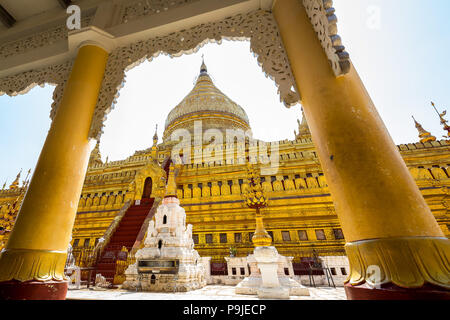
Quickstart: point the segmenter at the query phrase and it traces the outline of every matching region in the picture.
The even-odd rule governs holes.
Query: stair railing
[[[109,243],[112,236],[116,230],[120,223],[123,217],[131,205],[132,201],[128,199],[114,218],[105,232],[103,236],[103,241],[99,241],[96,246],[93,253],[94,257],[91,261],[92,261],[90,266],[94,265],[102,254],[104,250],[107,246]]]

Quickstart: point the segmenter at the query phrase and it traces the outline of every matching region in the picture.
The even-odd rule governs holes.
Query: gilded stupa
[[[165,142],[170,140],[171,133],[178,129],[187,129],[192,134],[194,134],[194,127],[195,121],[201,121],[202,131],[210,129],[219,129],[225,134],[225,129],[242,129],[244,132],[250,129],[249,119],[244,109],[220,91],[214,84],[207,71],[207,68],[203,60],[200,70],[200,73],[192,90],[178,105],[169,112],[165,124],[165,129],[163,139]]]

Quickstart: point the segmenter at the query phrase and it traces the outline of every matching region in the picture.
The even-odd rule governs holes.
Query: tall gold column
[[[347,241],[346,248],[352,270],[345,288],[349,299],[394,299],[448,296],[450,285],[449,271],[450,242],[443,234],[407,168],[356,71],[352,65],[348,74],[335,77],[325,52],[309,19],[301,0],[276,0],[273,10],[302,100],[303,106],[317,151],[329,185],[339,219]]]
[[[93,45],[84,45],[79,50],[70,77],[66,85],[63,96],[43,147],[33,176],[5,250],[0,257],[0,299],[64,299],[67,291],[67,282],[64,276],[64,269],[68,246],[75,218],[78,203],[88,163],[90,151],[88,135],[106,65],[108,54],[104,49]]]

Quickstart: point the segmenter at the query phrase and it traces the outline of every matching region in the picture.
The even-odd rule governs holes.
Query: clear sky
[[[446,14],[450,11],[450,0],[334,0],[338,20],[339,33],[357,69],[396,144],[417,142],[417,132],[411,118],[412,114],[429,131],[439,138],[444,134],[437,116],[429,104],[432,99],[442,111],[450,106],[450,22]],[[210,44],[203,47],[197,53],[172,59],[166,56],[160,56],[152,61],[143,63],[128,72],[125,85],[121,90],[117,105],[108,117],[101,142],[101,150],[103,161],[108,155],[110,160],[119,160],[127,157],[137,150],[148,148],[151,144],[154,128],[158,123],[158,133],[161,138],[165,120],[169,111],[192,89],[195,78],[198,74],[203,53],[210,74],[218,88],[247,111],[255,137],[266,141],[293,138],[293,132],[297,127],[296,119],[300,117],[300,107],[285,108],[280,102],[274,82],[264,75],[250,51],[248,42],[231,42],[224,41],[222,45]],[[7,179],[8,186],[22,167],[25,172],[30,168],[34,168],[50,125],[49,116],[53,87],[48,85],[44,88],[36,87],[25,95],[13,97],[0,96],[0,188]]]

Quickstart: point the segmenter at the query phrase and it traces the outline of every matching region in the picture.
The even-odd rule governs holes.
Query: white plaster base
[[[251,270],[251,274],[238,284],[235,289],[236,294],[256,295],[260,298],[271,299],[289,299],[289,296],[309,296],[310,294],[308,289],[284,274],[284,270],[279,268],[279,261],[284,260],[283,256],[279,255],[275,247],[256,247],[253,255],[249,255],[247,259]]]

